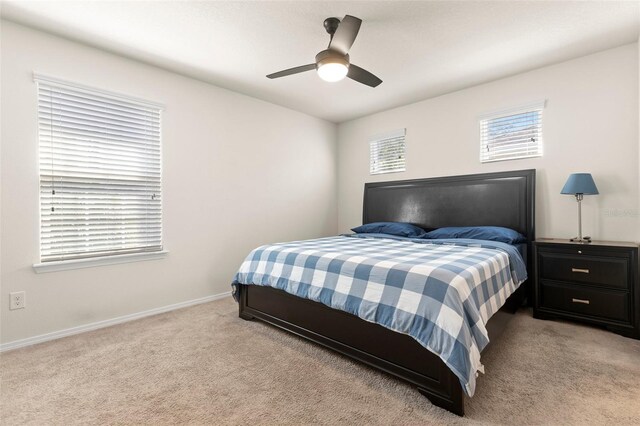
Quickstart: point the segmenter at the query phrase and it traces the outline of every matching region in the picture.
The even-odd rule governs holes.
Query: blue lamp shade
[[[589,173],[575,173],[570,175],[564,186],[561,191],[561,194],[565,194],[576,195],[576,194],[593,195],[599,194],[599,193],[591,174]]]

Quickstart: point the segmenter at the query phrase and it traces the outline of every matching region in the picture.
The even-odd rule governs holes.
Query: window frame
[[[494,162],[527,159],[542,157],[544,154],[544,133],[543,129],[544,115],[544,110],[546,106],[546,99],[523,104],[516,106],[495,111],[478,116],[479,140],[479,159],[481,164]],[[493,158],[483,155],[489,142],[483,138],[486,136],[485,128],[489,126],[489,121],[503,119],[512,116],[528,114],[534,112],[538,114],[536,125],[538,128],[537,133],[536,148],[537,152],[530,154],[523,154],[516,152],[507,157]]]
[[[100,97],[136,105],[157,111],[158,117],[158,155],[157,165],[159,172],[158,185],[160,194],[164,194],[163,181],[162,128],[164,105],[159,103],[150,101],[125,94],[119,93],[64,80],[34,72],[33,78],[36,95],[36,117],[38,153],[38,170],[39,240],[39,263],[33,264],[33,268],[36,273],[48,272],[115,264],[157,259],[165,257],[168,252],[164,246],[164,207],[163,196],[160,197],[159,212],[160,225],[159,236],[159,248],[150,250],[143,247],[138,250],[134,249],[120,253],[114,250],[110,253],[104,252],[94,255],[81,255],[77,254],[65,260],[63,254],[60,258],[43,260],[42,231],[43,217],[41,208],[43,200],[42,193],[43,183],[42,179],[41,150],[42,141],[40,116],[41,112],[40,84],[44,84],[50,88],[57,87],[78,92],[83,92],[96,97]]]

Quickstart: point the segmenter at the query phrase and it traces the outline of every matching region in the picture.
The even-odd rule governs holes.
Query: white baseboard
[[[3,352],[28,346],[61,338],[123,323],[162,313],[217,300],[231,296],[231,291],[222,293],[165,306],[101,321],[96,322],[40,335],[5,343],[0,345],[0,352]]]

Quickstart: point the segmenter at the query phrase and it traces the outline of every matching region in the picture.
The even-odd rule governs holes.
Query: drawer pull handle
[[[572,267],[572,272],[575,272],[588,274],[590,272],[589,269],[573,268]]]
[[[585,299],[579,299],[573,298],[572,301],[574,303],[579,303],[589,305],[590,303],[590,301]]]

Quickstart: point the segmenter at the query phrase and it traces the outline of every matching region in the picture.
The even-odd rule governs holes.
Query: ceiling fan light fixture
[[[349,64],[348,55],[343,56],[327,50],[326,50],[316,55],[317,72],[320,78],[328,82],[336,82],[342,80],[347,76]]]
[[[344,64],[335,62],[337,63],[328,63],[318,66],[317,72],[321,79],[328,82],[336,82],[341,80],[345,78],[348,72],[348,67]]]

